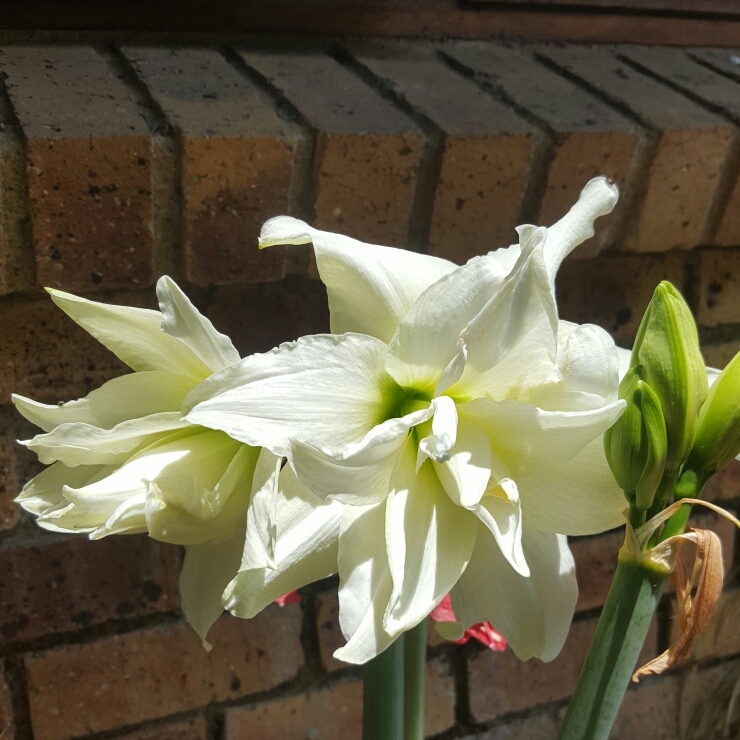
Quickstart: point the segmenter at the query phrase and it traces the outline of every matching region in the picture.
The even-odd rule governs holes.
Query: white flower
[[[613,210],[618,190],[601,178],[590,182],[569,214],[551,228],[519,227],[520,244],[479,257],[458,268],[449,262],[401,250],[363,244],[348,238],[317,231],[289,217],[274,218],[263,227],[262,245],[313,243],[320,275],[328,290],[333,335],[307,337],[223,370],[202,383],[186,400],[187,419],[288,458],[297,478],[326,503],[316,508],[307,497],[279,496],[274,506],[276,571],[243,566],[225,593],[225,605],[239,616],[252,616],[277,594],[339,570],[340,625],[349,643],[335,654],[347,662],[364,662],[386,648],[400,633],[422,621],[449,591],[462,629],[489,620],[520,657],[554,658],[565,639],[577,596],[573,561],[564,535],[597,532],[620,524],[624,501],[604,459],[601,436],[625,407],[617,398],[619,361],[612,339],[600,328],[558,321],[553,279],[565,255],[593,234],[593,219]]]
[[[53,531],[87,533],[94,540],[110,534],[148,532],[154,539],[188,546],[181,578],[182,604],[187,617],[203,639],[222,609],[222,591],[240,567],[250,501],[254,504],[250,516],[259,516],[261,499],[272,499],[281,461],[270,452],[235,441],[223,433],[189,423],[181,415],[182,400],[204,379],[240,359],[230,340],[221,334],[195,308],[172,280],[164,276],[156,285],[161,312],[92,302],[60,291],[49,290],[56,304],[136,372],[110,381],[81,400],[48,406],[17,395],[12,398],[20,413],[45,431],[25,443],[49,467],[27,484],[16,501],[38,517],[38,524]],[[271,564],[269,545],[262,552],[265,564]]]

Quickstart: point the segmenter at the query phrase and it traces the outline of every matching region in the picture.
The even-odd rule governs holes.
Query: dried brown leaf
[[[686,533],[672,537],[657,546],[668,551],[675,557],[687,541],[692,541],[697,549],[690,579],[682,560],[676,559],[676,564],[671,576],[679,605],[679,623],[681,633],[677,641],[662,654],[641,667],[633,676],[633,681],[638,682],[641,676],[662,673],[688,654],[692,646],[706,627],[715,611],[722,591],[723,581],[723,567],[721,543],[718,536],[710,530],[695,529]],[[693,600],[691,594],[695,584],[697,589]]]

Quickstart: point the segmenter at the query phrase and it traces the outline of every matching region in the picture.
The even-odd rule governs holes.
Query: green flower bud
[[[638,509],[644,511],[649,509],[664,473],[666,463],[667,443],[666,427],[660,401],[648,384],[640,378],[642,367],[638,366],[629,370],[620,384],[619,396],[628,402],[625,411],[616,423],[604,435],[604,445],[607,461],[618,484],[624,491],[629,502]]]
[[[703,483],[712,475],[725,467],[740,453],[740,353],[738,353],[725,368],[711,387],[706,400],[701,409],[694,444],[686,468],[695,472]]]
[[[700,351],[696,324],[688,306],[678,291],[668,281],[662,281],[657,288],[640,325],[631,360],[631,367],[642,366],[641,377],[656,394],[663,412],[667,435],[666,469],[660,498],[671,496],[678,473],[693,445],[700,410],[707,396],[708,385],[705,366]]]

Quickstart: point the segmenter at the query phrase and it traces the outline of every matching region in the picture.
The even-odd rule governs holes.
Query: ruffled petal
[[[561,650],[569,630],[577,597],[577,587],[574,562],[564,536],[524,530],[523,548],[530,570],[528,579],[516,573],[504,557],[490,533],[481,522],[471,562],[451,592],[451,599],[454,612],[464,629],[487,620],[502,634],[517,656],[523,660],[535,657],[547,661],[554,659]]]
[[[246,523],[242,522],[237,534],[232,538],[216,544],[191,545],[187,548],[179,580],[181,599],[181,606],[186,618],[203,642],[207,650],[212,646],[207,641],[207,634],[213,624],[223,612],[223,592],[235,576],[239,568],[246,532]]]
[[[195,382],[191,377],[164,371],[146,371],[125,375],[111,380],[82,399],[57,405],[47,405],[16,395],[11,397],[19,412],[32,423],[48,432],[62,424],[79,422],[104,429],[111,429],[122,422],[158,413],[179,411],[188,393],[193,389]]]
[[[449,591],[467,565],[475,541],[476,519],[470,512],[452,503],[442,487],[430,462],[425,464],[416,472],[413,440],[409,441],[398,459],[391,481],[391,490],[387,502],[385,537],[393,585],[393,590],[384,618],[384,631],[394,636],[414,626],[424,619]]]
[[[211,374],[211,370],[186,343],[162,331],[162,317],[161,312],[131,307],[110,305],[91,301],[57,290],[47,289],[55,303],[72,319],[135,371],[156,370],[191,376],[200,381]]]
[[[279,483],[283,459],[274,455],[266,449],[261,449],[252,482],[249,508],[247,518],[247,526],[250,536],[244,550],[242,565],[249,568],[268,568],[277,569],[275,558],[275,550],[277,535],[276,523],[278,498],[280,494]]]
[[[432,400],[431,405],[434,414],[432,422],[432,433],[419,441],[418,448],[416,468],[419,469],[427,458],[439,463],[443,463],[449,460],[457,437],[458,416],[456,406],[453,400],[447,396],[440,396]]]
[[[277,499],[275,511],[276,526],[275,561],[278,570],[268,568],[250,569],[243,559],[239,571],[224,592],[224,606],[237,617],[251,618],[284,594],[331,575],[337,571],[339,524],[345,507],[336,502],[323,502],[297,480],[290,466],[283,466],[280,476],[280,495]]]
[[[342,235],[317,230],[298,220],[284,215],[268,220],[261,229],[260,247],[282,244],[313,244],[319,273],[327,289],[331,320],[331,332],[337,334],[355,332],[373,336],[385,342],[389,342],[402,318],[425,289],[456,268],[454,264],[442,259],[405,250],[366,244]]]
[[[622,491],[617,485],[606,462],[603,447],[603,437],[599,436],[573,458],[562,464],[532,468],[528,474],[516,478],[522,504],[525,527],[551,532],[556,532],[573,536],[595,534],[624,524],[623,512],[627,505]]]
[[[341,521],[338,564],[340,577],[339,596],[339,618],[341,630],[348,642],[333,654],[337,659],[356,664],[364,663],[385,650],[396,639],[387,634],[383,627],[383,617],[392,589],[392,584],[383,535],[386,506],[384,502],[373,506],[361,507],[347,507]]]
[[[162,315],[161,329],[169,335],[185,343],[211,371],[215,372],[239,361],[240,356],[228,337],[216,331],[211,322],[197,310],[175,282],[167,276],[163,276],[157,283],[157,294]]]
[[[226,432],[231,436],[248,444],[266,447],[278,456],[287,456],[290,438],[320,442],[329,447],[339,448],[362,439],[374,427],[392,416],[401,403],[402,394],[382,368],[387,345],[372,337],[354,334],[340,336],[324,335],[308,336],[262,355],[253,355],[214,375],[196,388],[185,401],[184,411],[189,421]]]

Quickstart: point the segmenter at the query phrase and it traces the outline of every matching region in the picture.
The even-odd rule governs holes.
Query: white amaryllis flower
[[[349,662],[362,663],[386,648],[401,633],[422,621],[449,591],[462,630],[488,620],[520,657],[554,658],[568,631],[577,595],[573,561],[564,535],[595,533],[620,524],[624,500],[605,463],[601,437],[625,406],[617,398],[619,358],[611,338],[600,328],[558,321],[553,278],[565,255],[593,234],[593,220],[613,210],[618,190],[602,178],[589,182],[571,212],[551,228],[519,227],[520,244],[475,258],[460,268],[444,260],[361,242],[316,230],[290,217],[275,218],[263,226],[261,245],[313,243],[320,275],[328,290],[333,335],[307,337],[214,374],[186,399],[187,419],[288,458],[298,479],[326,502],[320,507],[280,495],[274,508],[276,570],[243,567],[225,593],[225,605],[238,616],[253,616],[280,591],[292,589],[339,570],[340,625],[348,642],[335,656]]]
[[[156,286],[161,312],[92,302],[57,290],[50,290],[53,302],[136,372],[110,381],[81,400],[50,406],[16,395],[12,398],[19,412],[45,432],[24,443],[49,467],[29,482],[16,500],[37,517],[39,525],[52,531],[86,533],[94,540],[112,534],[146,532],[157,540],[188,546],[180,581],[184,612],[202,639],[222,610],[222,591],[240,567],[248,515],[259,519],[262,499],[272,500],[281,461],[268,451],[242,444],[224,433],[193,424],[182,418],[181,407],[186,395],[204,379],[241,359],[229,339],[215,330],[171,279],[163,276]],[[273,564],[267,536],[261,552],[265,565]],[[252,538],[253,546],[259,548],[260,539]]]

